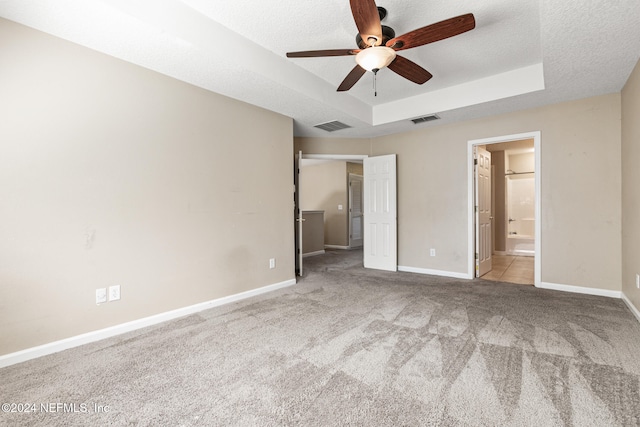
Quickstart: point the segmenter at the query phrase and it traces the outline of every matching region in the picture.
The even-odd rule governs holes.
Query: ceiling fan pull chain
[[[373,84],[374,88],[374,96],[378,97],[377,96],[377,72],[380,70],[376,68],[377,69],[373,69],[372,71],[374,74]]]

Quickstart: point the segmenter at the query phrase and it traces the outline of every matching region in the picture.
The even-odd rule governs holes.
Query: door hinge
[[[474,160],[474,166],[478,164],[478,160],[476,157]]]

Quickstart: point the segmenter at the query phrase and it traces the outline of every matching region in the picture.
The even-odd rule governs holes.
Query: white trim
[[[334,249],[347,250],[352,249],[348,246],[332,245],[328,245],[326,244],[324,245],[325,249]]]
[[[633,304],[623,291],[622,293],[621,291],[621,297],[622,299],[639,322],[640,322],[640,312]]]
[[[535,251],[534,268],[534,284],[537,288],[541,286],[541,194],[541,135],[540,131],[533,131],[524,133],[479,139],[468,141],[467,177],[468,187],[468,204],[467,208],[468,216],[468,278],[475,278],[475,248],[474,239],[475,239],[473,203],[474,195],[473,172],[473,150],[474,146],[528,139],[534,139],[535,178],[535,238],[534,247]]]
[[[362,160],[369,157],[368,155],[362,155],[356,154],[348,155],[350,154],[345,155],[341,154],[304,154],[303,152],[302,159],[307,160],[307,159],[326,160]]]
[[[438,89],[401,99],[373,106],[371,110],[372,114],[372,124],[375,126],[404,120],[410,117],[419,117],[429,113],[450,111],[524,94],[544,90],[545,86],[543,62],[535,64],[459,84]]]
[[[551,283],[547,282],[539,282],[536,286],[540,288],[574,293],[585,294],[608,297],[613,298],[621,298],[621,291],[615,291],[597,288],[584,287],[571,285]]]
[[[406,266],[398,266],[398,271],[405,272],[416,273],[420,274],[431,275],[447,277],[463,279],[470,279],[467,273],[462,273],[446,271],[430,269],[419,268]]]
[[[316,251],[307,253],[303,253],[302,256],[304,258],[319,255],[325,254],[325,250],[318,250],[320,251]]]
[[[211,308],[231,303],[293,285],[297,282],[294,278],[289,280],[255,289],[193,305],[158,314],[83,334],[67,338],[57,341],[0,356],[0,368],[12,365],[86,344],[115,336],[199,312]]]

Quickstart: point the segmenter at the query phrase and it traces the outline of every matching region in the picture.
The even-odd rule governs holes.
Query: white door
[[[475,184],[476,236],[476,277],[480,277],[488,272],[492,269],[492,224],[491,201],[491,153],[481,147],[476,147],[475,168]]]
[[[363,247],[363,176],[354,174],[349,174],[349,244],[350,248]]]
[[[364,253],[364,267],[392,271],[397,271],[397,249],[396,166],[396,154],[383,156],[364,158]]]
[[[300,164],[302,160],[302,151],[299,151],[299,153],[295,155],[294,168],[294,214],[295,222],[294,226],[295,232],[295,270],[297,275],[302,276],[303,273],[302,238],[303,240],[302,225],[303,220],[302,215],[302,211],[300,207]]]

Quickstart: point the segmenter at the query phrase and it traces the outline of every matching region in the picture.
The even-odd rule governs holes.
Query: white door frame
[[[474,193],[475,190],[473,166],[473,152],[474,146],[528,139],[534,139],[535,176],[534,178],[535,186],[535,240],[534,247],[535,251],[534,266],[534,285],[540,288],[541,280],[541,171],[540,165],[541,151],[541,135],[540,131],[533,131],[524,133],[472,140],[468,140],[467,157],[468,207],[468,269],[467,278],[472,280],[475,276],[475,256]]]

